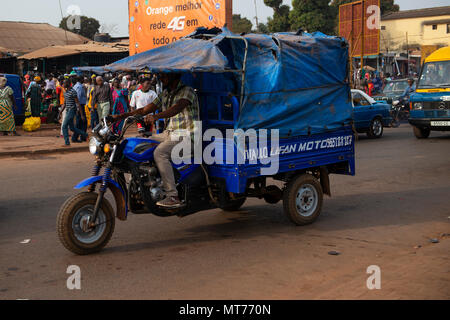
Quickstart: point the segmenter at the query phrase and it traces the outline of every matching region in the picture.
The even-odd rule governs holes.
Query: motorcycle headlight
[[[420,102],[417,102],[413,104],[414,109],[418,110],[422,110],[423,106],[424,105]]]
[[[89,146],[89,150],[92,155],[96,155],[100,152],[101,148],[101,142],[99,141],[94,137],[90,139]]]

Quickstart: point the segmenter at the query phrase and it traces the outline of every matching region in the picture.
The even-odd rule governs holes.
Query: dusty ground
[[[181,219],[131,215],[127,222],[117,222],[114,236],[106,249],[100,254],[80,257],[67,252],[58,241],[55,230],[55,219],[59,207],[73,191],[72,186],[89,175],[92,158],[86,153],[28,158],[0,159],[0,299],[81,299],[90,298],[125,299],[450,299],[450,134],[433,133],[429,140],[416,140],[407,124],[397,129],[388,129],[381,140],[368,140],[362,135],[357,143],[357,173],[356,177],[332,176],[333,197],[326,199],[321,217],[314,225],[296,228],[284,218],[281,204],[267,205],[261,200],[249,199],[240,212],[229,213],[213,210]],[[66,289],[66,267],[73,264],[81,266],[83,287],[78,292]],[[371,290],[366,288],[367,268],[370,264],[381,267],[381,290]],[[341,252],[338,256],[328,255],[332,250]],[[439,239],[439,243],[430,243],[431,238]],[[25,239],[32,239],[28,244],[20,244]]]

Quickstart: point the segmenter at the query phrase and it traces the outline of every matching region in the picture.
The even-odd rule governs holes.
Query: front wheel
[[[289,182],[283,194],[283,201],[284,211],[288,218],[296,225],[305,225],[313,223],[317,219],[321,212],[323,200],[323,191],[320,183],[314,176],[307,174],[303,174],[296,177]]]
[[[392,128],[398,128],[400,125],[400,116],[398,111],[396,110],[391,113],[392,120],[391,125]]]
[[[373,139],[380,138],[381,138],[383,134],[383,126],[382,122],[380,118],[376,118],[372,120],[369,130],[367,134],[369,138],[375,138]]]
[[[414,135],[415,135],[417,139],[425,139],[429,137],[431,130],[428,128],[419,128],[414,126],[413,129]]]
[[[108,200],[103,199],[97,218],[95,222],[95,226],[89,226],[90,220],[94,211],[95,206],[98,195],[97,193],[85,192],[73,196],[66,201],[61,208],[57,218],[57,232],[60,240],[66,249],[78,255],[86,255],[100,251],[109,241],[113,233],[115,225],[115,217],[114,212]]]

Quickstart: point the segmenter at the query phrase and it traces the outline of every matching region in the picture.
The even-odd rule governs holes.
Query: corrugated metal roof
[[[17,55],[14,51],[7,48],[1,47],[0,48],[0,59],[13,57],[17,56]]]
[[[439,16],[450,15],[450,6],[444,6],[442,7],[437,7],[420,9],[412,10],[407,10],[396,12],[386,14],[382,16],[382,21],[387,20],[405,19],[412,18],[431,17],[435,16]]]
[[[67,45],[82,44],[90,40],[73,32],[65,32],[63,29],[52,26],[47,23],[34,23],[22,22],[0,21],[0,46],[21,54],[22,54],[53,45]]]
[[[11,50],[0,46],[0,53],[9,53],[14,51]]]
[[[56,46],[52,46],[40,49],[21,56],[17,59],[23,59],[28,60],[44,58],[51,58],[67,56],[74,55],[82,53],[119,53],[128,52],[129,48],[128,45],[121,43],[110,43],[94,42],[92,41],[85,44],[78,45]]]

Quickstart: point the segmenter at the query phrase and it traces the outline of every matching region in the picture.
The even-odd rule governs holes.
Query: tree
[[[269,17],[267,25],[268,31],[273,32],[285,32],[291,30],[291,24],[289,20],[290,7],[286,5],[282,5],[282,0],[264,0],[265,5],[272,8],[274,11],[273,17]]]
[[[380,4],[381,10],[381,15],[393,12],[398,12],[400,9],[399,5],[395,4],[394,5],[394,0],[381,0]]]
[[[76,28],[76,23],[70,20],[68,21],[69,18],[75,18],[73,17],[64,17],[61,21],[59,25],[60,28],[73,32],[90,39],[93,40],[95,35],[98,31],[100,27],[99,21],[94,18],[83,16],[79,16],[80,21],[79,25],[79,29]],[[74,29],[71,24],[74,24]]]
[[[246,18],[242,18],[240,14],[233,14],[232,19],[232,26],[233,32],[240,34],[243,33],[247,33],[251,32],[253,26],[250,20]]]
[[[335,16],[333,8],[329,4],[329,0],[292,0],[293,9],[289,16],[291,24],[291,28],[295,30],[301,28],[309,32],[319,31],[327,34],[331,34],[334,32],[335,24]]]
[[[392,0],[380,0],[380,4],[381,14],[382,15],[393,12],[398,12],[400,8],[398,7],[400,6],[394,3],[396,1]],[[336,13],[336,15],[338,14],[339,6],[343,4],[354,2],[354,0],[333,0],[330,5],[337,9],[335,9]]]
[[[258,27],[257,28],[256,32],[264,34],[266,34],[270,33],[270,32],[267,25],[263,23],[259,23]]]

